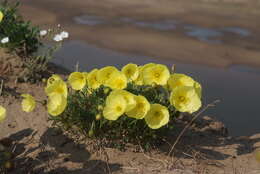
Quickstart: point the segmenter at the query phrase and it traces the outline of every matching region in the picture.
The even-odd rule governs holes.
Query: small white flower
[[[69,37],[69,33],[65,31],[62,31],[60,34],[62,37],[64,39]]]
[[[6,37],[2,39],[1,42],[3,44],[10,42],[9,41],[9,37]]]
[[[63,40],[62,36],[60,34],[56,34],[53,39],[54,41],[59,42]]]
[[[61,26],[60,24],[57,25],[59,29]]]
[[[40,32],[40,36],[45,36],[47,34],[47,30],[41,30]]]

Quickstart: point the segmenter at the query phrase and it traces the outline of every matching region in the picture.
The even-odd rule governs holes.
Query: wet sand
[[[84,1],[79,0],[69,1],[65,2],[61,0],[46,0],[42,1],[28,0],[24,0],[21,7],[21,11],[25,18],[31,20],[37,25],[49,27],[55,26],[59,23],[70,32],[72,40],[82,40],[100,47],[107,48],[118,51],[148,56],[169,61],[176,61],[188,63],[207,65],[218,67],[227,67],[236,64],[260,67],[260,23],[257,22],[260,16],[260,3],[256,0],[242,1],[207,1],[203,0],[199,1],[191,0],[184,1],[178,0],[164,0],[159,2],[155,0],[146,0],[141,1],[133,0],[112,0],[92,1],[88,0]],[[87,25],[77,24],[73,18],[84,15],[91,15],[104,17],[108,21],[124,17],[148,21],[153,20],[173,19],[184,23],[209,28],[236,27],[241,27],[251,31],[252,35],[244,38],[228,34],[221,38],[222,44],[211,44],[188,36],[183,33],[182,29],[178,28],[174,31],[162,31],[151,28],[147,28],[139,27],[134,25],[114,22],[91,26]]]

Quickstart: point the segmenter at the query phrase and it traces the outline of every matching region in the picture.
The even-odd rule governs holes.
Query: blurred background
[[[205,105],[218,99],[222,101],[214,108],[209,109],[204,115],[215,117],[225,123],[231,135],[236,136],[249,135],[260,132],[260,43],[260,0],[131,0],[75,0],[71,1],[57,0],[22,0],[20,9],[23,16],[44,29],[53,28],[60,24],[62,28],[70,33],[70,38],[56,54],[53,62],[72,70],[78,62],[81,71],[88,71],[95,67],[99,68],[108,65],[115,65],[119,67],[130,62],[141,64],[152,62],[166,64],[170,67],[175,64],[177,73],[184,73],[191,76],[202,84]]]

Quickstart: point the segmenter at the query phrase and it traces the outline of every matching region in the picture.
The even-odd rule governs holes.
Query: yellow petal
[[[122,71],[123,72],[126,77],[127,77],[128,81],[133,81],[137,79],[139,75],[139,70],[137,65],[135,64],[130,63],[126,65],[122,68],[121,72]]]
[[[183,74],[176,73],[172,74],[168,80],[167,84],[168,84],[170,90],[173,90],[178,87],[183,86],[194,86],[194,82],[195,82],[192,78],[184,74]]]
[[[139,119],[143,119],[147,113],[150,109],[150,104],[147,99],[143,96],[135,96],[136,105],[135,106],[133,109],[127,112],[126,113],[127,116],[133,118]]]
[[[149,85],[155,84],[159,85],[163,85],[167,84],[167,82],[170,76],[170,73],[168,69],[165,65],[158,64],[150,66],[143,70],[143,74],[142,72],[144,84]]]
[[[135,95],[134,95],[131,93],[125,90],[115,90],[111,92],[110,95],[110,96],[114,96],[121,95],[125,100],[126,101],[126,105],[127,105],[125,110],[127,111],[125,112],[132,110],[136,105]]]
[[[0,23],[2,21],[4,16],[2,12],[0,10]]]
[[[22,106],[22,110],[25,112],[32,112],[34,109],[36,105],[36,103],[34,97],[29,94],[22,94],[21,96],[25,98],[23,99],[21,104]]]
[[[54,81],[58,81],[63,79],[58,75],[54,74],[52,76],[48,78],[47,82],[47,86],[48,86],[54,83]]]
[[[125,99],[120,95],[115,96],[113,95],[109,95],[106,99],[106,104],[103,111],[103,116],[108,120],[117,120],[123,113],[124,115],[125,110],[127,105]]]
[[[99,70],[97,74],[97,78],[98,82],[104,85],[109,80],[111,75],[113,72],[117,72],[118,71],[116,67],[112,66],[107,66]]]
[[[6,117],[6,109],[2,106],[0,104],[0,122],[2,122]]]
[[[199,97],[200,99],[202,96],[202,88],[200,84],[201,83],[199,83],[196,81],[195,80],[194,86],[195,90]]]
[[[48,113],[53,116],[57,116],[61,114],[66,108],[67,104],[67,100],[64,95],[55,93],[50,96],[49,96],[47,105]]]
[[[171,94],[170,98],[170,102],[178,111],[183,112],[187,112],[192,113],[197,111],[201,106],[201,101],[194,87],[186,86],[179,86],[181,87],[177,87]]]
[[[168,109],[164,106],[159,104],[152,104],[150,109],[145,117],[145,120],[148,126],[152,129],[156,129],[160,128],[165,125],[169,122],[169,113]]]
[[[76,90],[80,90],[83,89],[86,84],[86,76],[82,73],[78,72],[74,72],[72,73],[71,73],[68,79],[69,84],[71,85],[72,89]]]
[[[47,85],[46,89],[45,87],[45,92],[47,96],[49,96],[55,93],[64,95],[65,98],[67,98],[68,92],[67,86],[65,82],[61,80],[55,80],[57,81],[53,81],[53,83],[49,85]]]
[[[112,73],[109,80],[107,81],[105,85],[111,88],[112,89],[123,89],[127,87],[127,79],[125,75],[121,72],[120,71],[116,71]]]
[[[87,79],[87,83],[89,88],[95,89],[99,88],[101,84],[97,79],[97,77],[98,69],[93,69],[88,75]]]

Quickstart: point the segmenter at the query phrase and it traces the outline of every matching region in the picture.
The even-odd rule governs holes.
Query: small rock
[[[213,119],[211,117],[207,116],[203,116],[202,119],[208,121],[213,121]]]

